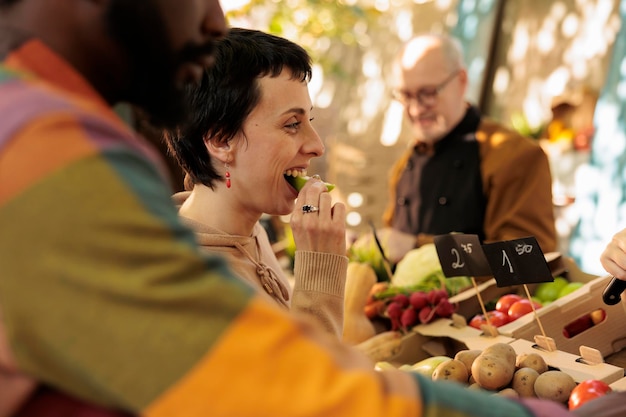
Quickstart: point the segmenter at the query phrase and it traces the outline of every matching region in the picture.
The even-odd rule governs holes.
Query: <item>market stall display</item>
[[[507,395],[549,398],[568,406],[572,393],[584,390],[584,386],[576,390],[584,381],[598,381],[615,391],[626,390],[626,381],[623,368],[605,362],[604,357],[623,348],[626,337],[622,328],[626,313],[626,303],[619,303],[613,306],[603,304],[601,294],[611,277],[598,277],[583,273],[568,259],[564,259],[557,252],[543,255],[552,277],[552,281],[499,287],[495,277],[488,277],[475,285],[468,285],[473,277],[464,275],[466,288],[452,296],[440,278],[433,279],[436,288],[425,291],[417,290],[410,276],[410,269],[403,270],[402,282],[409,285],[405,287],[388,282],[376,282],[370,289],[366,304],[370,308],[367,317],[378,326],[383,319],[389,326],[384,332],[394,328],[396,346],[375,358],[377,369],[396,368],[409,372],[419,372],[437,379],[446,379],[465,384],[471,389],[485,389]],[[447,293],[446,303],[453,311],[449,316],[420,321],[412,326],[400,321],[393,325],[394,312],[389,318],[389,305],[394,309],[432,306],[437,290],[440,297]],[[469,325],[472,318],[482,313],[480,304],[486,304],[485,311],[507,314],[506,323],[497,326],[495,334],[487,333],[483,327]],[[427,266],[421,271],[419,262],[413,264],[414,276],[443,274],[442,267]],[[521,306],[532,302],[535,308],[513,318],[508,313],[512,306],[522,301]],[[494,382],[480,372],[485,369],[495,370],[499,380]],[[377,302],[378,308],[370,307]]]

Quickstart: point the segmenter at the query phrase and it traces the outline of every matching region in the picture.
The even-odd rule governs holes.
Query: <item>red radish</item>
[[[403,309],[402,305],[398,302],[396,302],[392,301],[392,302],[388,304],[385,313],[385,315],[391,319],[399,319],[402,313]]]
[[[391,321],[392,326],[392,330],[397,330],[400,326],[400,320],[403,310],[402,305],[398,302],[391,302],[387,307],[385,314]]]
[[[433,309],[429,306],[424,306],[419,312],[418,316],[421,323],[424,324],[428,323],[433,317],[434,313]]]
[[[409,301],[411,305],[414,309],[419,310],[426,306],[428,303],[428,298],[425,292],[417,291],[411,294],[409,298]]]
[[[400,323],[403,329],[407,330],[406,329],[412,326],[417,323],[418,316],[417,312],[411,307],[407,307],[403,312],[401,316]]]
[[[430,291],[429,290],[428,296],[427,294],[429,302],[433,305],[437,305],[442,298],[448,298],[448,295],[446,290],[441,289],[439,290],[434,289]]]
[[[400,303],[403,308],[406,308],[409,304],[409,298],[406,294],[400,293],[393,297],[392,301]]]
[[[454,307],[449,301],[446,297],[440,300],[435,309],[437,314],[441,317],[446,318],[451,316],[454,312]]]

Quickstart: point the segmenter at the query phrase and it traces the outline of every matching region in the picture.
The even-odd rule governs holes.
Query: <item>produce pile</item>
[[[460,277],[446,278],[443,273],[434,244],[428,244],[411,251],[397,264],[390,281],[379,281],[370,288],[365,307],[365,314],[369,319],[383,324],[386,329],[406,332],[415,325],[428,323],[438,318],[449,318],[457,309],[448,301],[450,297],[472,286],[471,280],[467,277]]]
[[[427,244],[408,253],[397,265],[390,280],[380,281],[380,271],[377,275],[377,282],[371,288],[364,308],[366,316],[371,320],[383,325],[386,330],[395,330],[406,331],[415,325],[428,323],[438,318],[449,318],[458,308],[449,302],[450,297],[471,287],[472,283],[469,277],[460,277],[446,278],[443,273],[434,244]],[[497,327],[507,324],[543,306],[547,305],[581,287],[583,283],[567,281],[564,277],[556,277],[553,282],[542,283],[538,285],[534,297],[530,300],[517,294],[506,294],[488,305],[487,317],[480,313],[468,319],[469,325],[478,329],[487,324]],[[372,255],[377,260],[375,251]]]
[[[530,300],[514,293],[504,295],[497,300],[494,310],[487,311],[487,317],[483,314],[477,314],[468,322],[469,326],[479,329],[486,324],[490,324],[495,327],[499,327],[515,320],[533,311],[541,308],[542,304],[534,300]]]
[[[469,321],[469,326],[479,329],[488,322],[495,327],[500,327],[516,320],[525,315],[548,305],[582,287],[584,283],[578,282],[570,282],[565,278],[558,276],[551,282],[546,282],[538,284],[531,299],[527,298],[516,293],[505,294],[494,301],[487,303],[487,317],[480,313],[473,316]],[[574,336],[604,320],[606,314],[601,308],[591,314],[577,319],[564,328],[564,335],[569,338]]]
[[[565,278],[557,275],[552,282],[547,282],[539,284],[534,292],[534,296],[537,301],[544,306],[548,305],[552,302],[567,295],[583,286],[583,283],[579,282],[570,282]]]
[[[504,343],[496,343],[483,350],[461,350],[453,358],[445,356],[436,356],[418,362],[412,365],[402,365],[398,369],[411,372],[417,372],[430,377],[434,380],[447,380],[466,385],[470,389],[486,390],[501,395],[517,397],[535,397],[555,401],[574,409],[588,401],[611,392],[611,388],[604,382],[597,380],[587,380],[577,385],[569,374],[549,367],[539,353],[529,353],[517,354],[511,345]],[[376,363],[377,370],[395,368],[392,364],[385,362]]]
[[[405,332],[415,325],[428,323],[437,318],[450,318],[455,311],[455,307],[449,302],[448,293],[445,289],[433,289],[427,292],[421,291],[412,291],[408,290],[399,292],[395,289],[389,295],[386,290],[372,293],[365,307],[365,314],[370,320],[381,319],[387,319],[391,330],[400,330]]]
[[[533,397],[555,401],[573,409],[588,401],[611,392],[611,388],[604,381],[588,380],[577,384],[571,375],[548,366],[540,353],[517,354],[510,344],[496,343],[483,350],[461,350],[454,357],[436,356],[412,364],[396,365],[388,362],[403,356],[403,340],[415,325],[428,323],[439,318],[450,318],[458,307],[449,301],[450,297],[473,287],[470,277],[445,278],[434,245],[430,244],[411,251],[397,264],[393,274],[389,274],[378,249],[372,248],[369,255],[363,250],[351,258],[346,286],[347,309],[344,315],[344,341],[354,345],[374,361],[377,369],[398,369],[409,372],[418,372],[429,376],[434,380],[447,380],[466,385],[468,389],[484,390],[495,394],[519,397]],[[517,293],[507,294],[488,301],[485,306],[491,325],[498,327],[544,307],[581,287],[583,283],[569,282],[564,277],[556,277],[553,282],[538,284],[531,299]],[[604,320],[606,313],[601,308],[583,317],[571,317],[572,323],[565,323],[564,332],[569,337]],[[487,323],[482,314],[476,314],[468,325],[478,328]]]

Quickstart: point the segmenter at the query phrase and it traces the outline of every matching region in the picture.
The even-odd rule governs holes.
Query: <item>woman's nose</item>
[[[321,156],[325,153],[325,148],[323,142],[321,138],[315,129],[312,126],[310,130],[311,131],[307,132],[307,137],[305,141],[304,147],[305,153],[312,154],[317,157]]]

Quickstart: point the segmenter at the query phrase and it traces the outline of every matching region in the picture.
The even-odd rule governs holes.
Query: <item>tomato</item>
[[[569,409],[573,410],[579,407],[589,401],[612,392],[611,387],[603,381],[590,379],[581,382],[571,392],[568,402]]]
[[[509,322],[507,315],[497,310],[492,311],[488,311],[487,314],[492,326],[499,327]],[[483,324],[488,324],[487,320],[483,314],[477,314],[469,321],[469,326],[480,329]]]
[[[533,311],[533,308],[530,300],[526,299],[522,299],[512,304],[508,311],[508,316],[510,321],[513,321],[524,315]],[[534,302],[535,309],[542,307],[538,303]]]
[[[522,298],[519,294],[506,294],[501,297],[497,300],[495,309],[503,313],[508,314],[508,311],[511,305],[517,301],[521,300]]]

